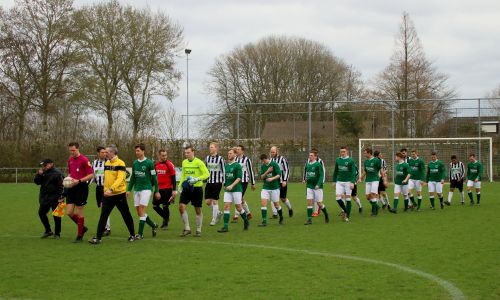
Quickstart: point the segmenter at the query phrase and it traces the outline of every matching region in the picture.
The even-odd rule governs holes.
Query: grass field
[[[210,213],[208,207],[204,207],[205,218],[202,238],[179,238],[182,228],[175,203],[169,230],[160,232],[155,240],[147,229],[145,240],[127,243],[125,226],[117,210],[112,213],[112,236],[103,239],[102,245],[72,244],[77,228],[66,216],[63,220],[62,240],[40,239],[43,229],[37,214],[37,187],[33,184],[0,184],[0,210],[4,213],[0,221],[0,263],[1,269],[0,298],[33,299],[217,299],[225,298],[252,299],[500,299],[500,184],[483,184],[481,207],[460,206],[457,194],[452,207],[430,211],[427,198],[422,212],[411,212],[392,215],[383,210],[378,217],[369,217],[369,204],[363,199],[366,211],[359,215],[354,204],[350,223],[342,223],[337,215],[339,211],[330,185],[325,190],[326,203],[334,221],[325,225],[322,218],[315,218],[313,226],[304,226],[306,212],[303,185],[290,184],[289,197],[294,205],[295,215],[282,226],[272,219],[268,228],[257,228],[260,217],[258,199],[260,192],[248,192],[249,202],[255,217],[248,232],[243,232],[242,223],[230,225],[230,232],[226,234],[217,233],[218,227],[208,227]],[[87,206],[86,224],[90,229],[85,241],[95,233],[98,215],[93,193]],[[149,214],[159,223],[159,218],[151,208]],[[194,211],[190,208],[190,222],[194,224]]]

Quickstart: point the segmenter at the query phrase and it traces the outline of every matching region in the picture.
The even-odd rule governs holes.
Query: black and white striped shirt
[[[212,156],[208,155],[205,159],[205,163],[210,174],[207,183],[224,183],[225,176],[224,159],[223,157],[217,154],[218,155]]]
[[[451,162],[450,161],[449,168],[449,176],[450,180],[459,180],[464,178],[465,169],[463,163],[459,161],[455,164]]]
[[[244,156],[238,157],[236,158],[236,162],[240,163],[242,167],[243,174],[242,179],[242,183],[246,183],[250,182],[252,184],[250,185],[255,185],[255,180],[254,173],[252,168],[252,164],[250,158],[247,157],[243,155]]]
[[[271,158],[271,161],[275,161],[279,166],[281,170],[281,173],[280,182],[287,182],[289,178],[289,165],[287,159],[283,156],[278,155],[274,158]]]
[[[104,169],[107,159],[103,160],[95,159],[92,166],[93,167],[94,175],[93,181],[96,182],[97,186],[104,186]]]
[[[318,157],[317,160],[321,165],[323,169],[324,176],[323,177],[323,183],[325,183],[326,175],[326,171],[324,163],[322,159]],[[303,181],[306,181],[306,169],[307,165],[309,162],[309,160],[306,160],[306,162],[304,166],[303,175]]]
[[[385,160],[380,158],[379,158],[381,162],[381,168],[383,171],[387,171],[387,164]]]

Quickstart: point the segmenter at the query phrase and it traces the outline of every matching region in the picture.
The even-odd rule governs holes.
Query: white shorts
[[[152,193],[151,190],[143,190],[141,191],[135,191],[134,194],[134,206],[136,207],[141,205],[144,206],[148,206],[151,196]]]
[[[428,183],[428,187],[429,193],[438,192],[436,193],[441,194],[443,190],[443,186],[441,182],[429,181]]]
[[[349,196],[351,195],[351,182],[336,182],[336,195],[343,195],[345,194]]]
[[[467,187],[473,187],[473,186],[477,189],[481,188],[481,181],[476,182],[472,180],[468,180],[467,183]]]
[[[395,184],[394,187],[394,193],[397,194],[395,193],[400,193],[404,195],[404,196],[408,195],[408,185],[399,185]]]
[[[315,189],[307,188],[306,191],[306,199],[310,200],[311,199],[316,201],[317,202],[322,202],[323,200],[323,189]]]
[[[377,182],[366,182],[365,185],[365,194],[372,194],[370,193],[378,194],[379,181],[375,181]]]
[[[422,184],[420,180],[409,179],[409,183],[408,185],[410,190],[411,190],[415,189],[417,192],[421,192],[422,190]]]
[[[261,192],[261,199],[272,200],[270,201],[274,203],[279,201],[280,191],[279,189],[273,190],[267,190],[263,189]]]
[[[243,203],[242,202],[242,192],[224,192],[224,203],[234,203],[235,205]]]

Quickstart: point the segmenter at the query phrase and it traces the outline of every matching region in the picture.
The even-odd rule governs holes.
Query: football
[[[73,179],[69,176],[63,179],[63,184],[64,188],[71,188],[73,183]]]

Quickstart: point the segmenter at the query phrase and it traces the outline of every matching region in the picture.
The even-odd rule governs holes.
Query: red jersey
[[[175,182],[172,181],[176,174],[175,168],[173,164],[168,160],[165,162],[155,162],[155,168],[157,176],[158,183],[159,189],[173,189]]]
[[[82,154],[81,154],[77,157],[70,156],[68,160],[68,172],[70,177],[78,180],[83,178],[90,174],[93,174],[93,170],[92,166],[87,157]]]

